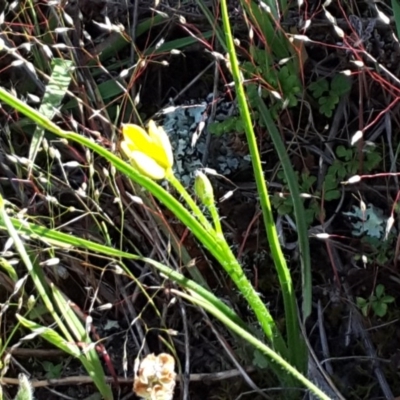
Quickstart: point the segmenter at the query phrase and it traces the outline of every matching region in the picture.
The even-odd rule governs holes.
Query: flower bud
[[[214,203],[214,195],[213,188],[210,181],[206,175],[200,171],[196,171],[195,183],[194,187],[196,195],[205,206],[208,207],[212,206]]]

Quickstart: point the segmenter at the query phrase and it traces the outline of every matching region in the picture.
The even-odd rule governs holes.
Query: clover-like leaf
[[[309,89],[313,92],[313,96],[316,98],[320,98],[323,94],[329,90],[329,84],[327,80],[325,79],[321,79],[321,80],[314,82],[309,85]]]
[[[331,92],[335,93],[337,96],[341,96],[349,92],[351,88],[351,82],[350,78],[342,74],[337,74],[333,79],[331,83]]]
[[[386,305],[388,304],[378,301],[372,303],[372,308],[376,316],[380,317],[384,317],[386,315],[388,306]]]
[[[331,117],[336,104],[337,104],[336,98],[333,98],[329,96],[321,96],[318,101],[320,105],[319,111],[327,117]]]

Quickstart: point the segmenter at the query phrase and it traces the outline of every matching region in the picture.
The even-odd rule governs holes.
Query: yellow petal
[[[135,150],[134,146],[131,144],[133,143],[128,140],[124,140],[120,142],[120,148],[123,154],[128,158],[130,158],[131,153]]]
[[[124,124],[122,127],[122,132],[125,140],[129,142],[131,148],[135,147],[135,150],[138,150],[148,154],[154,146],[154,140],[148,135],[144,129],[137,125],[133,124]]]
[[[130,154],[129,158],[131,162],[135,169],[136,169],[142,174],[154,180],[160,180],[164,178],[166,174],[166,169],[161,166],[151,157],[144,153],[140,151],[134,151]]]
[[[158,162],[166,168],[171,168],[173,165],[173,156],[171,144],[168,136],[164,129],[160,126],[157,126],[153,120],[150,120],[148,126],[148,131],[151,138],[156,144],[158,148],[156,151],[157,153],[156,157]]]

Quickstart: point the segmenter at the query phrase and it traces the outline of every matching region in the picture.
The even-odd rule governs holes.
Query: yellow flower
[[[152,119],[148,125],[148,134],[144,129],[137,125],[131,124],[123,124],[122,131],[124,138],[120,145],[123,153],[127,156],[134,167],[142,174],[152,179],[157,180],[163,179],[172,173],[173,159],[173,155],[171,145],[168,136],[162,127],[158,127]]]

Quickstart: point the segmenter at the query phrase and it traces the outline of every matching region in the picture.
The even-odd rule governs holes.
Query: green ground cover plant
[[[312,94],[315,99],[318,100],[319,108],[320,113],[330,118],[338,103],[341,97],[349,92],[351,88],[351,83],[350,78],[342,74],[336,74],[330,82],[324,78],[311,83],[308,87]]]
[[[388,305],[394,302],[395,298],[392,296],[385,294],[385,289],[384,285],[380,284],[375,288],[375,293],[373,294],[367,299],[361,297],[357,297],[357,305],[361,310],[364,316],[367,317],[371,309],[377,317],[384,317],[388,311]]]
[[[338,200],[341,196],[341,183],[348,177],[356,174],[359,167],[359,159],[357,149],[339,145],[336,149],[336,158],[328,168],[323,181],[322,190],[316,190],[317,177],[308,172],[304,172],[300,174],[296,171],[296,177],[300,191],[307,200],[307,205],[305,208],[305,218],[307,226],[309,227],[318,220],[321,214],[325,212],[321,207],[322,199],[324,203]],[[293,203],[292,196],[284,193],[287,188],[285,175],[282,170],[277,173],[278,181],[285,183],[281,192],[275,192],[271,199],[271,203],[280,215],[293,214]],[[363,162],[365,172],[369,173],[375,170],[382,161],[382,157],[376,147],[366,150],[363,154],[364,157]]]

